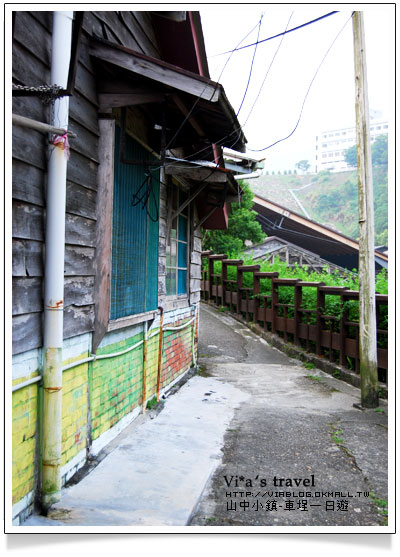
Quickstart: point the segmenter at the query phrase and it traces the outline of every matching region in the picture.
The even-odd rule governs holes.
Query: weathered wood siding
[[[74,93],[70,100],[69,128],[78,136],[70,141],[71,156],[68,164],[66,218],[65,288],[64,338],[93,330],[94,319],[94,280],[95,272],[97,180],[99,127],[98,122],[98,103],[93,65],[88,53],[88,39],[93,33],[151,56],[158,56],[157,41],[153,31],[149,14],[145,12],[85,12],[84,23]],[[48,137],[35,131],[14,126],[13,131],[13,250],[13,354],[42,346],[43,275],[47,158],[49,154]],[[16,12],[13,42],[13,84],[39,86],[50,82],[52,12]],[[34,97],[15,97],[13,101],[13,112],[42,122],[51,122],[51,107]]]
[[[96,240],[96,222],[99,157],[99,132],[98,105],[94,68],[88,52],[88,40],[93,33],[147,55],[157,57],[159,53],[149,13],[145,12],[85,12],[79,60],[77,68],[74,94],[70,99],[69,128],[78,136],[70,141],[71,156],[68,163],[66,213],[65,287],[64,338],[93,330],[95,312]],[[13,354],[42,346],[43,277],[44,261],[47,161],[49,155],[48,136],[32,130],[14,126],[13,131],[13,238],[12,243],[13,263]],[[35,86],[50,83],[52,12],[16,12],[13,42],[13,83]],[[192,230],[198,216],[193,208],[190,271],[190,293],[187,302],[196,303],[200,300],[201,232]],[[174,308],[174,302],[165,300],[165,252],[167,213],[167,192],[161,187],[160,198],[159,303]],[[14,97],[13,112],[42,122],[51,122],[51,106],[43,104],[37,97]],[[134,130],[145,138],[146,126],[136,114]]]

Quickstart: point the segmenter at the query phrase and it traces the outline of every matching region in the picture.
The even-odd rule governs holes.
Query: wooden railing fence
[[[345,287],[327,286],[322,282],[309,282],[291,278],[279,278],[278,272],[260,272],[260,265],[244,265],[242,260],[227,259],[227,255],[202,252],[202,276],[201,287],[203,300],[221,307],[243,319],[248,323],[252,322],[262,330],[279,335],[287,342],[292,342],[306,350],[359,373],[359,322],[349,316],[350,302],[356,303],[356,315],[358,310],[359,292]],[[382,315],[387,314],[388,296],[376,293],[378,373],[380,382],[387,383],[388,355],[387,343],[388,331],[382,324]],[[215,272],[215,262],[220,262],[220,272]],[[236,268],[235,279],[227,278],[235,274],[229,268]],[[310,299],[315,300],[314,307],[310,307]],[[306,306],[302,301],[305,297],[309,300]]]

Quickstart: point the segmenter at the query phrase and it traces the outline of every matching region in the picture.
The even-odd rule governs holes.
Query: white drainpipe
[[[58,145],[51,146],[48,170],[46,217],[44,319],[43,362],[43,421],[42,470],[42,509],[46,512],[52,504],[60,500],[61,496],[61,436],[62,398],[62,357],[63,335],[65,227],[67,161],[65,139],[60,139]],[[66,89],[70,62],[73,12],[57,11],[53,13],[53,23],[51,65],[51,84],[56,84]],[[55,100],[52,121],[52,126],[68,130],[69,97],[65,96]]]

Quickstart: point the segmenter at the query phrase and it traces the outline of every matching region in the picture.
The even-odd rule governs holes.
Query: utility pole
[[[353,12],[353,34],[354,46],[356,125],[359,214],[359,295],[360,299],[359,336],[361,391],[361,406],[372,408],[379,406],[378,389],[377,356],[375,281],[374,234],[374,210],[370,134],[365,45],[364,24],[363,12]]]

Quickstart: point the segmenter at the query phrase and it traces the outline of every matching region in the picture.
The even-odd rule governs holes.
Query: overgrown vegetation
[[[297,194],[299,198],[314,220],[326,225],[331,224],[344,234],[358,240],[358,182],[356,170],[348,173],[348,178],[343,182],[337,181],[337,173],[332,173],[327,169],[317,174],[313,180],[316,185],[310,189]],[[373,174],[375,231],[375,245],[388,245],[388,140],[387,135],[381,135],[373,142],[371,147]],[[356,146],[352,146],[345,151],[345,159],[348,164],[356,168],[357,164],[357,157]]]
[[[333,172],[324,170],[316,174],[309,174],[293,176],[263,176],[251,182],[250,187],[255,194],[270,200],[296,212],[303,213],[288,190],[293,190],[312,220],[334,229],[349,237],[357,240],[359,235],[358,226],[358,194],[357,171]],[[371,147],[373,170],[375,232],[375,245],[388,245],[388,157],[387,136],[383,135],[376,138]],[[356,167],[356,149],[354,145],[347,150],[350,165]],[[308,184],[312,184],[304,189],[299,189]]]
[[[276,257],[273,262],[262,262],[255,260],[250,256],[236,252],[230,255],[242,259],[244,265],[260,265],[260,271],[265,272],[278,272],[281,278],[297,278],[303,281],[312,282],[323,282],[328,286],[346,286],[352,290],[359,290],[358,273],[354,270],[344,277],[337,269],[329,274],[327,266],[321,274],[310,270],[308,266],[300,266],[296,263],[290,266],[285,262]],[[376,278],[376,292],[382,294],[388,294],[388,278],[386,269],[382,269]],[[250,274],[244,274],[244,287],[252,287],[252,278]],[[233,267],[228,267],[228,279],[236,279],[236,269]],[[221,262],[216,261],[214,265],[215,273],[221,273]],[[262,284],[262,293],[270,293],[263,291],[263,281]]]
[[[245,246],[245,241],[249,240],[254,243],[260,243],[265,237],[260,224],[256,220],[256,212],[252,210],[253,204],[253,194],[246,183],[241,184],[243,192],[240,203],[232,203],[232,211],[229,217],[228,226],[228,230],[205,230],[203,237],[203,250],[211,250],[215,253],[225,253],[230,256],[234,256],[240,252]]]
[[[338,270],[328,274],[328,268],[322,273],[313,272],[306,266],[301,267],[297,264],[289,267],[286,262],[280,261],[278,257],[272,262],[266,262],[254,261],[251,256],[245,256],[236,253],[243,261],[244,266],[258,264],[261,272],[278,272],[280,278],[293,278],[308,282],[324,283],[328,286],[345,286],[352,290],[359,290],[358,274],[354,271],[346,276],[341,275]],[[342,306],[340,296],[326,294],[324,314],[339,317],[346,311],[350,322],[359,322],[359,306],[358,301],[347,301]],[[317,289],[313,287],[302,287],[302,308],[306,309],[315,310],[317,305]],[[294,305],[294,287],[282,286],[279,289],[279,303]],[[386,270],[382,270],[376,277],[376,292],[380,294],[388,294],[388,278]],[[388,309],[387,305],[377,306],[378,316],[378,325],[380,329],[388,330]],[[260,279],[260,292],[258,296],[262,301],[264,295],[271,295],[271,281],[267,279]],[[252,273],[243,273],[243,287],[252,289],[253,284]],[[228,266],[228,280],[236,280],[237,269],[233,266]],[[316,314],[313,312],[304,317],[311,324],[315,324]],[[214,266],[214,273],[221,274],[221,261],[215,261]],[[378,339],[378,346],[383,347],[387,346],[387,338],[383,336]],[[236,283],[228,283],[227,287],[236,291]],[[288,308],[288,317],[293,318],[293,308]],[[339,322],[334,322],[335,331],[339,326]]]

